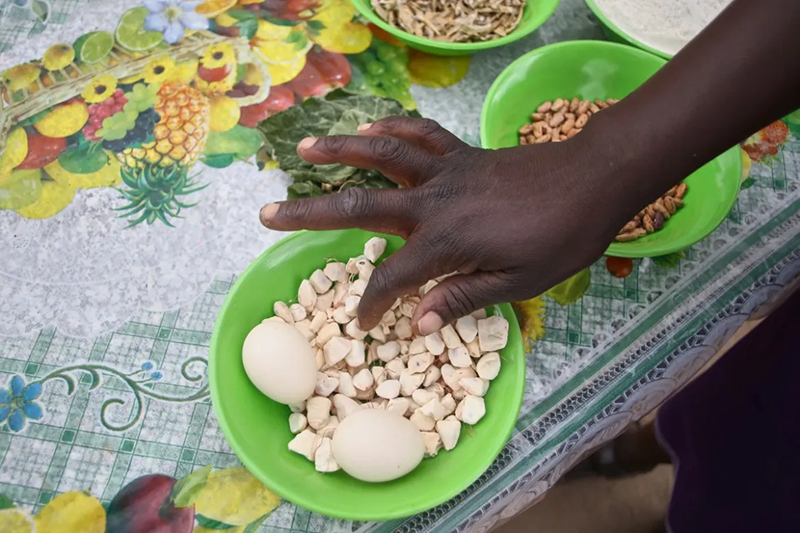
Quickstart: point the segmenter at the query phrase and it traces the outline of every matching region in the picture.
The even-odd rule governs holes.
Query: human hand
[[[337,163],[380,171],[405,189],[351,189],[335,195],[266,205],[260,213],[263,225],[278,231],[358,228],[403,236],[408,242],[374,271],[361,301],[358,318],[363,330],[374,327],[398,296],[417,290],[429,280],[457,271],[425,295],[416,309],[412,324],[422,334],[428,334],[475,310],[496,303],[522,300],[537,296],[592,263],[600,257],[621,226],[647,202],[623,187],[625,173],[636,166],[615,158],[613,137],[600,125],[589,124],[582,134],[569,141],[491,151],[470,147],[431,120],[391,117],[361,128],[358,136],[338,136],[303,140],[298,146],[299,155],[313,164]]]

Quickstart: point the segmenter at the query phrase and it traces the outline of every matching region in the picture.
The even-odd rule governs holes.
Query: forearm
[[[621,149],[617,155],[620,164],[631,164],[639,170],[640,179],[635,183],[625,184],[627,191],[641,204],[647,202],[713,158],[766,125],[800,107],[800,47],[797,40],[800,27],[800,0],[735,0],[732,4],[704,31],[644,85],[610,110],[598,115],[596,127],[605,130]]]

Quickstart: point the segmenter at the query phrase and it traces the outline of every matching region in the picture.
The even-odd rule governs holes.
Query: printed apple
[[[255,128],[259,122],[271,115],[287,109],[295,104],[294,93],[285,84],[271,87],[269,95],[263,102],[249,106],[242,107],[239,124],[246,127]]]
[[[67,147],[67,138],[55,138],[49,137],[27,130],[28,152],[24,160],[16,167],[20,169],[33,169],[42,168],[55,160]]]
[[[316,46],[306,55],[306,64],[301,73],[287,84],[299,95],[305,98],[315,96],[322,96],[334,89],[342,87],[349,83],[351,76],[351,70],[350,63],[343,54],[328,52]]]
[[[223,80],[229,75],[233,68],[231,64],[226,64],[222,66],[214,68],[207,68],[201,63],[198,68],[198,76],[202,79],[208,82],[217,82]]]
[[[108,508],[106,533],[191,533],[194,527],[195,515],[194,505],[178,509],[174,506],[171,495],[177,480],[169,475],[153,474],[137,478],[124,487],[111,501]]]

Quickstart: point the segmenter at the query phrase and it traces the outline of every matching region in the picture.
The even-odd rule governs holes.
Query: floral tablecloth
[[[495,463],[475,484],[448,503],[417,516],[388,523],[350,523],[316,515],[279,500],[243,469],[220,432],[209,398],[206,371],[209,341],[216,314],[239,271],[281,236],[259,227],[258,207],[288,195],[323,194],[344,184],[312,184],[280,170],[275,140],[253,135],[259,119],[341,87],[340,98],[394,97],[396,111],[415,108],[476,144],[481,101],[493,79],[509,62],[531,48],[562,40],[604,38],[599,25],[580,0],[564,0],[555,14],[536,34],[514,45],[470,58],[440,59],[409,51],[363,23],[344,0],[218,0],[180,5],[176,0],[147,0],[144,12],[139,1],[7,0],[1,3],[0,40],[4,114],[12,114],[0,163],[0,525],[2,531],[110,531],[145,531],[135,517],[157,512],[159,503],[171,495],[175,508],[165,531],[361,532],[486,531],[536,500],[591,449],[615,436],[686,382],[751,314],[800,274],[800,117],[789,116],[742,143],[744,170],[741,196],[727,221],[707,239],[680,254],[631,262],[605,258],[578,276],[570,289],[516,304],[530,348],[524,405],[513,436]],[[152,21],[150,33],[114,29],[136,27],[163,7],[196,10],[208,23],[186,16],[178,29]],[[77,64],[86,85],[75,88],[69,65]],[[57,42],[74,43],[69,49],[51,50]],[[233,72],[223,65],[239,61]]]

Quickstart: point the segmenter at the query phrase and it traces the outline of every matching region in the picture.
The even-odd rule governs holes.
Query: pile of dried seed
[[[590,118],[597,113],[619,101],[615,99],[582,101],[577,98],[571,100],[558,98],[541,104],[531,116],[532,122],[519,129],[519,143],[523,145],[565,141],[580,133]],[[628,242],[662,229],[664,224],[683,204],[683,198],[687,190],[687,185],[682,183],[671,189],[660,198],[643,209],[621,229],[615,239],[619,242]]]
[[[372,5],[379,16],[392,25],[416,36],[449,42],[477,42],[493,40],[507,35],[517,27],[523,15],[523,11],[527,0],[371,0]]]

